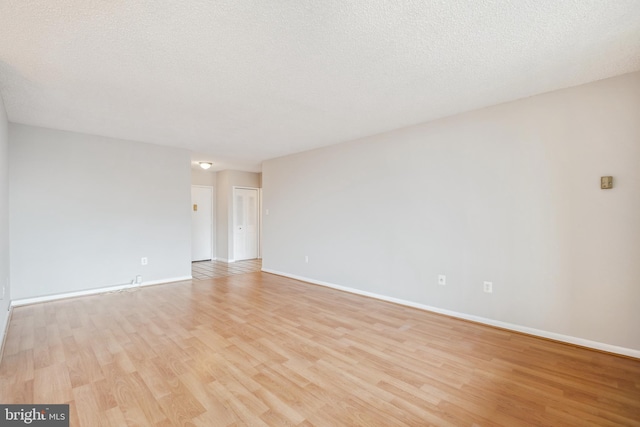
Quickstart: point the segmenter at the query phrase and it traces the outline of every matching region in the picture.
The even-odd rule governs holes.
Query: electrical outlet
[[[483,285],[483,289],[485,293],[492,293],[492,282],[484,281]]]
[[[308,263],[309,261],[309,257],[307,256],[305,256],[305,263]]]
[[[141,260],[141,265],[147,265],[148,263],[148,258],[146,257],[142,257]]]
[[[135,283],[139,285],[140,284],[142,283],[142,277],[141,275],[137,275],[135,281]]]
[[[438,284],[441,285],[446,285],[446,276],[444,275],[439,275],[438,278]]]

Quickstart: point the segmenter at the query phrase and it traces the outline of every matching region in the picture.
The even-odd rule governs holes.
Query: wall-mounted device
[[[601,179],[601,189],[611,189],[613,186],[613,177],[611,176],[602,176]]]

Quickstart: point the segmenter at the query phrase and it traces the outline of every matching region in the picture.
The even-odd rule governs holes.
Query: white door
[[[191,192],[192,214],[192,261],[212,260],[212,240],[213,218],[213,188],[204,186],[192,186]]]
[[[239,260],[254,259],[258,257],[258,240],[259,236],[258,229],[259,206],[258,199],[258,189],[252,188],[234,188],[233,194],[234,242],[234,260]]]

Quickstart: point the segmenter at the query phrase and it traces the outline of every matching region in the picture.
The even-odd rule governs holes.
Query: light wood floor
[[[354,426],[358,425],[379,426],[531,426],[599,426],[640,425],[640,362],[513,333],[262,273],[253,273],[230,277],[142,288],[136,292],[93,296],[15,308],[0,369],[0,403],[70,403],[71,426],[156,426],[185,425],[208,426]]]

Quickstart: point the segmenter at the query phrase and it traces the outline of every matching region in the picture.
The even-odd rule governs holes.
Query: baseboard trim
[[[561,334],[495,320],[478,316],[462,313],[430,306],[406,300],[396,298],[322,281],[269,269],[262,268],[263,272],[286,277],[355,294],[432,312],[491,326],[551,340],[614,354],[640,359],[640,350],[632,349]]]
[[[10,321],[11,321],[12,310],[12,306],[10,304],[5,315],[5,322],[2,334],[0,346],[0,363],[2,362],[5,346],[8,330]]]
[[[139,287],[143,287],[190,280],[193,278],[190,275],[186,276],[143,282],[141,285],[133,284],[118,285],[71,292],[29,298],[17,299],[11,301],[11,307],[15,307],[51,301],[91,295],[100,294],[132,289]]]

